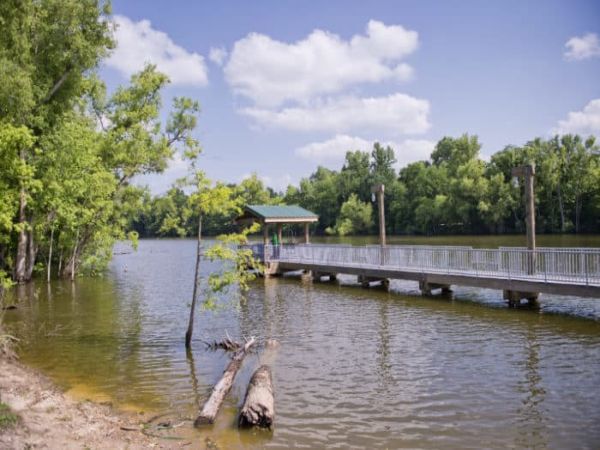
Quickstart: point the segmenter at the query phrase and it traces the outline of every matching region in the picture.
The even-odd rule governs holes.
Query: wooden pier
[[[391,279],[413,280],[419,283],[419,287],[423,294],[428,294],[437,289],[448,292],[454,284],[501,290],[510,304],[515,304],[524,299],[535,301],[540,293],[585,297],[600,298],[600,249],[576,248],[539,248],[535,250],[513,247],[504,247],[497,249],[477,249],[469,247],[439,246],[362,246],[307,244],[274,246],[261,244],[248,246],[265,265],[265,275],[270,276],[300,270],[312,273],[315,280],[327,277],[334,280],[338,274],[357,275],[359,283],[365,286],[378,282],[386,286]]]

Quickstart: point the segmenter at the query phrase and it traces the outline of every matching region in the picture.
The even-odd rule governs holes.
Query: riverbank
[[[18,416],[16,423],[0,430],[0,449],[46,448],[79,449],[85,448],[102,449],[128,449],[173,448],[172,443],[168,446],[135,430],[142,427],[143,417],[117,411],[109,405],[98,404],[87,401],[81,401],[64,394],[47,378],[15,360],[0,357],[0,401],[8,405],[12,413]]]

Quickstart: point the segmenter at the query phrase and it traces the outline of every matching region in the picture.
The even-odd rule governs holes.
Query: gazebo
[[[296,205],[247,205],[244,209],[244,213],[236,219],[236,223],[260,222],[263,229],[263,243],[267,246],[269,238],[269,225],[276,225],[278,242],[282,243],[282,228],[284,224],[304,224],[304,243],[309,243],[309,224],[318,221],[318,216],[314,213]]]

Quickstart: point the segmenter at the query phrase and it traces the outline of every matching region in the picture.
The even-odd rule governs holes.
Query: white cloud
[[[567,60],[582,60],[600,56],[600,41],[598,35],[594,33],[588,33],[582,36],[576,36],[571,38],[566,42],[565,46],[568,49],[564,55]]]
[[[566,134],[570,133],[587,134],[600,134],[600,98],[592,100],[584,107],[583,111],[569,112],[567,119],[559,121],[557,127],[552,130],[552,134]]]
[[[203,56],[193,52],[189,52],[176,44],[172,40],[166,33],[154,29],[148,19],[135,22],[124,16],[116,15],[114,21],[117,27],[115,34],[117,42],[117,47],[106,61],[107,66],[114,68],[127,77],[142,69],[146,63],[156,64],[158,70],[168,75],[172,83],[178,85],[205,86],[208,82],[207,70]]]
[[[360,137],[345,135],[338,135],[328,140],[321,142],[314,142],[296,149],[295,154],[300,157],[321,165],[334,169],[340,169],[344,163],[346,152],[357,150],[370,153],[373,147],[375,141],[371,140],[367,140]],[[427,140],[415,140],[410,139],[400,142],[380,142],[385,146],[390,146],[394,149],[397,161],[396,169],[398,169],[412,162],[422,160],[428,160],[431,152],[435,146],[435,142]]]
[[[239,111],[264,127],[278,128],[296,131],[321,131],[342,133],[359,129],[381,131],[393,134],[415,134],[422,133],[428,130],[430,126],[428,119],[429,107],[429,101],[399,93],[383,97],[358,98],[351,96],[316,102],[308,106],[291,107],[276,111],[259,108],[245,108]]]
[[[262,107],[276,107],[287,101],[305,102],[317,96],[339,92],[350,86],[360,83],[374,83],[386,80],[406,80],[412,77],[412,67],[399,61],[416,50],[418,43],[418,33],[396,25],[388,25],[371,19],[367,25],[365,35],[355,35],[348,42],[334,34],[321,30],[315,30],[302,40],[289,44],[258,33],[251,33],[235,43],[229,60],[224,68],[226,79],[234,91],[252,100]]]
[[[355,137],[346,135],[338,135],[328,140],[320,142],[314,142],[296,149],[295,153],[302,158],[321,164],[331,163],[332,167],[339,168],[344,160],[346,152],[355,150],[368,151],[372,148],[372,142],[366,140],[359,137]]]
[[[227,57],[228,54],[226,49],[222,47],[211,47],[209,53],[209,59],[214,63],[219,66],[221,66],[224,62]]]
[[[431,153],[435,147],[436,143],[435,141],[425,140],[418,140],[408,139],[400,143],[392,146],[394,148],[397,161],[397,169],[401,168],[411,163],[416,161],[429,160]]]

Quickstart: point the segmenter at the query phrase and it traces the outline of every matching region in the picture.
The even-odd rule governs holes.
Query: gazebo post
[[[281,223],[277,223],[277,228],[278,244],[281,245],[283,244],[282,239],[283,235],[282,232],[282,228],[283,224]]]
[[[261,221],[263,229],[263,244],[265,247],[268,243],[268,225],[264,220],[262,221]]]
[[[304,242],[305,244],[309,244],[309,225],[311,225],[307,222],[305,223],[304,224]]]

